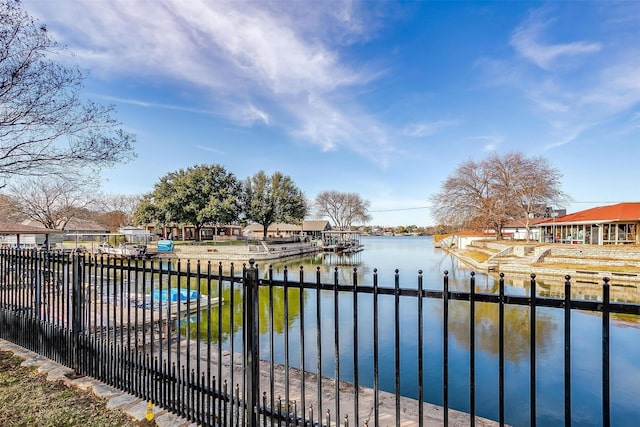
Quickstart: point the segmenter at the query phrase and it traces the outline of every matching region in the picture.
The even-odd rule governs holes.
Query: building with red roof
[[[548,219],[538,225],[540,232],[540,241],[549,242],[579,244],[594,244],[598,245],[611,244],[640,244],[640,237],[638,233],[640,225],[640,202],[629,202],[606,206],[597,207],[554,218]]]

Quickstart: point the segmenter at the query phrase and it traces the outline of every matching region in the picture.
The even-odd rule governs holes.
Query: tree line
[[[332,191],[325,191],[319,194],[314,201],[308,200],[301,189],[297,187],[292,178],[278,171],[268,176],[263,170],[242,181],[218,163],[214,165],[198,165],[167,174],[158,181],[151,192],[143,196],[134,214],[134,222],[138,224],[154,223],[159,225],[186,224],[194,226],[197,240],[204,225],[246,224],[255,223],[263,226],[263,236],[267,236],[268,227],[276,222],[293,223],[300,223],[315,209],[318,217],[329,216],[339,229],[349,229],[354,223],[368,221],[367,209],[368,203],[357,194]]]
[[[149,193],[140,195],[101,194],[97,182],[66,177],[49,178],[35,177],[11,182],[0,197],[0,214],[9,219],[18,220],[26,218],[37,222],[50,229],[65,229],[73,219],[96,219],[113,230],[125,225],[193,225],[198,240],[203,226],[256,223],[262,225],[265,237],[270,225],[277,222],[298,223],[314,212],[317,218],[328,216],[338,228],[349,229],[358,222],[363,223],[368,220],[367,209],[369,202],[361,198],[358,194],[327,191],[320,193],[315,200],[308,200],[290,177],[279,172],[268,175],[262,170],[244,180],[239,179],[220,164],[208,165],[198,165],[168,173],[160,178]]]

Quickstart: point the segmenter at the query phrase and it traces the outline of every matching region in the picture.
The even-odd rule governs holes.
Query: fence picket
[[[398,270],[394,270],[394,287],[380,287],[377,270],[373,270],[372,285],[359,284],[356,268],[350,285],[340,284],[336,266],[333,283],[322,283],[318,267],[314,281],[307,283],[301,266],[298,281],[291,281],[285,268],[284,280],[275,280],[273,269],[268,267],[266,280],[261,280],[258,266],[252,259],[237,276],[232,264],[229,275],[224,276],[221,262],[215,270],[209,262],[205,268],[170,260],[126,260],[71,253],[0,249],[0,337],[53,359],[80,374],[89,375],[203,425],[288,425],[319,426],[379,423],[382,416],[395,417],[395,425],[400,425],[407,400],[401,396],[401,355],[400,351],[401,311],[408,306],[417,310],[417,349],[418,403],[424,399],[424,303],[428,300],[441,300],[443,312],[442,367],[443,424],[449,425],[449,382],[454,373],[449,371],[449,322],[454,300],[469,302],[469,425],[476,425],[475,315],[479,303],[495,304],[498,311],[498,423],[505,424],[505,307],[513,305],[529,307],[529,333],[530,425],[536,425],[536,320],[536,310],[543,307],[562,309],[564,321],[564,425],[571,425],[571,313],[578,309],[602,314],[602,425],[611,425],[610,378],[610,319],[612,314],[640,315],[640,305],[610,301],[610,279],[604,278],[602,301],[571,300],[571,277],[566,275],[563,299],[538,297],[535,275],[531,275],[530,296],[506,295],[504,274],[500,274],[498,294],[476,293],[475,274],[471,272],[469,292],[450,291],[448,273],[444,273],[442,291],[425,289],[421,270],[416,289],[400,288]],[[394,308],[392,328],[394,339],[394,412],[383,412],[380,379],[380,300],[393,300]],[[372,390],[364,392],[358,356],[366,325],[372,338]],[[321,299],[324,293],[332,302],[333,328],[327,332]],[[324,367],[323,348],[331,336],[333,369]],[[341,363],[353,363],[353,383],[349,385],[341,375]],[[290,358],[296,338],[288,329],[298,319],[298,357]],[[423,404],[416,403],[417,425],[427,424]],[[242,355],[235,355],[234,334],[242,332]],[[339,321],[352,321],[353,333],[342,335]],[[275,319],[276,301],[284,303],[283,319]],[[346,335],[353,341],[351,355],[344,356]],[[306,358],[316,359],[315,370],[308,372]],[[305,307],[316,315],[305,323]],[[371,315],[372,324],[367,326],[361,316]],[[371,313],[361,308],[370,299]],[[264,301],[268,313],[261,312],[260,300]],[[316,333],[315,341],[306,339],[308,333]],[[282,337],[283,350],[275,344]],[[285,363],[275,363],[280,354]],[[342,310],[351,309],[351,317]],[[228,350],[222,347],[228,339]]]

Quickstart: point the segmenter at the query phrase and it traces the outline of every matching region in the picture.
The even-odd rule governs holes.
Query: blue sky
[[[355,192],[370,201],[371,225],[432,225],[428,199],[459,164],[470,159],[480,160],[492,152],[520,151],[530,156],[544,156],[563,173],[563,190],[573,198],[566,210],[573,212],[599,205],[640,199],[640,1],[484,2],[315,1],[109,0],[23,0],[28,11],[47,24],[50,34],[74,54],[60,59],[73,61],[88,73],[85,93],[98,102],[115,105],[124,128],[137,135],[137,160],[105,172],[105,192],[135,194],[148,192],[165,173],[197,164],[220,164],[242,180],[261,170],[288,174],[311,200],[323,190]]]

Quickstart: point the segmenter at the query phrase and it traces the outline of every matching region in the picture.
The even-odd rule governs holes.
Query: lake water
[[[376,268],[380,287],[394,288],[396,269],[400,288],[417,288],[418,270],[423,271],[423,289],[441,290],[443,286],[443,270],[449,271],[450,289],[469,290],[471,270],[446,253],[434,247],[431,237],[367,237],[362,239],[366,249],[360,253],[340,257],[334,254],[289,260],[272,264],[274,276],[281,279],[287,264],[289,280],[298,281],[302,265],[305,281],[314,282],[316,269],[320,270],[323,283],[351,284],[355,273],[359,285],[371,285]],[[373,299],[371,294],[358,294],[358,358],[354,363],[353,293],[340,293],[336,307],[336,292],[322,291],[320,299],[322,375],[333,376],[335,369],[335,346],[334,327],[338,327],[339,368],[341,380],[351,381],[357,362],[360,385],[373,387]],[[601,353],[601,315],[574,310],[571,317],[572,411],[574,425],[601,426]],[[379,298],[378,336],[380,389],[395,391],[395,348],[399,343],[401,372],[400,381],[401,395],[418,398],[417,340],[418,324],[416,297],[401,297],[399,304],[400,336],[395,335],[395,297],[382,294]],[[538,307],[536,314],[537,423],[543,427],[564,424],[564,341],[563,310]],[[636,316],[612,317],[610,334],[611,420],[613,426],[637,426],[640,416],[640,320]],[[305,369],[316,372],[317,301],[315,291],[290,291],[286,297],[282,288],[273,290],[274,360],[281,364],[285,358],[285,327],[288,331],[289,365],[300,367],[300,329],[304,327],[305,345]],[[517,426],[529,426],[529,307],[505,306],[505,415],[507,423]],[[476,307],[476,415],[498,420],[498,308],[496,304],[478,303]],[[451,300],[449,307],[449,407],[463,411],[469,411],[469,303]],[[425,401],[442,405],[442,347],[443,319],[442,300],[424,299],[424,383]],[[261,289],[259,322],[261,334],[260,358],[270,359],[270,316],[268,288]],[[479,272],[476,276],[476,291],[482,293],[498,293],[497,277]],[[508,295],[529,295],[529,280],[521,277],[512,281],[507,276],[505,290]],[[562,297],[563,278],[556,281],[538,282],[538,295]],[[598,299],[600,285],[576,283],[573,288],[577,298]],[[229,346],[231,335],[237,349],[241,348],[242,336],[239,327],[229,328],[224,326],[223,345]],[[612,286],[612,299],[627,301],[638,293],[637,287],[626,286],[618,296]],[[267,265],[259,265],[260,275],[266,278]],[[233,315],[241,324],[241,313],[234,306]]]

